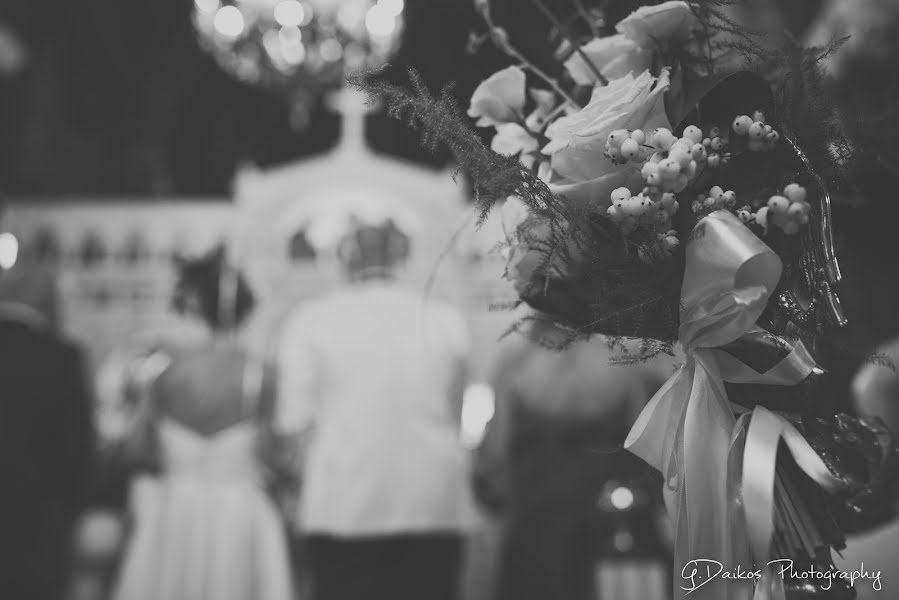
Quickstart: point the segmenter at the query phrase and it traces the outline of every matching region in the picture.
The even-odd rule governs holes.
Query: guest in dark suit
[[[500,348],[491,381],[496,395],[496,411],[477,454],[474,484],[480,500],[500,518],[501,530],[495,598],[499,600],[562,600],[625,599],[655,600],[666,597],[667,576],[664,536],[656,516],[661,514],[660,484],[642,461],[620,447],[638,413],[673,370],[673,358],[664,356],[647,363],[628,366],[612,365],[609,341],[601,337],[575,342],[561,352],[535,344],[530,337],[555,347],[565,335],[545,318],[531,321],[529,337],[510,337]],[[615,494],[626,493],[626,507]]]
[[[83,357],[79,348],[57,335],[54,286],[50,274],[37,270],[0,271],[0,488],[0,596],[11,599],[54,600],[62,598],[70,555],[70,539],[81,504],[93,446],[90,394]]]

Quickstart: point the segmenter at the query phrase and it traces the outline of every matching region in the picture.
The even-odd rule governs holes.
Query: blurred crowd
[[[489,381],[473,384],[468,377],[471,345],[466,319],[457,308],[424,294],[397,275],[409,252],[409,238],[390,220],[376,225],[357,223],[342,237],[337,251],[345,276],[344,284],[316,299],[298,304],[282,327],[271,358],[248,352],[236,334],[254,307],[253,290],[220,249],[199,258],[177,260],[172,306],[182,326],[129,349],[105,367],[120,401],[97,414],[92,377],[79,348],[60,334],[55,285],[49,272],[23,263],[0,273],[0,428],[0,455],[5,491],[0,500],[2,582],[4,597],[41,600],[222,600],[477,599],[520,600],[670,597],[670,530],[662,509],[657,474],[620,447],[637,414],[678,365],[677,355],[621,367],[609,360],[623,342],[598,338],[558,348],[564,335],[549,319],[523,320],[527,335],[512,335],[500,343]],[[855,377],[856,409],[897,424],[895,372],[871,364]],[[491,397],[493,415],[473,449],[460,434],[465,399],[473,388]],[[894,342],[883,351],[897,359]]]
[[[149,600],[421,598],[594,598],[601,588],[604,597],[665,598],[667,593],[667,532],[661,513],[657,483],[646,467],[620,449],[633,418],[674,368],[674,360],[629,367],[612,366],[607,341],[578,342],[562,352],[531,342],[535,335],[550,343],[559,333],[549,321],[530,321],[530,337],[512,336],[501,344],[489,383],[470,381],[471,342],[465,317],[456,307],[425,295],[397,274],[409,253],[409,238],[390,220],[376,225],[357,224],[341,239],[338,251],[346,282],[317,299],[300,303],[282,326],[273,357],[256,356],[242,345],[237,332],[254,307],[254,295],[242,273],[227,263],[224,251],[177,261],[172,307],[183,325],[180,332],[163,332],[117,356],[103,369],[106,389],[112,372],[118,401],[97,413],[93,380],[81,350],[59,332],[55,288],[51,273],[23,262],[0,275],[2,473],[9,493],[3,494],[2,589],[15,591],[10,598]],[[475,448],[459,432],[464,401],[473,388],[496,412]]]

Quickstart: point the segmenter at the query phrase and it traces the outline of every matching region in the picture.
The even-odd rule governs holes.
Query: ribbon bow
[[[784,359],[762,374],[727,352],[717,349],[759,329],[755,325],[780,278],[782,267],[779,257],[729,212],[719,210],[699,221],[686,248],[686,264],[682,288],[679,338],[686,355],[686,362],[661,388],[642,411],[625,441],[625,447],[661,472],[666,480],[664,495],[667,508],[675,526],[675,596],[711,600],[752,598],[754,579],[722,576],[723,572],[751,571],[753,556],[759,570],[767,563],[772,531],[774,470],[778,440],[789,437],[791,450],[804,458],[800,465],[822,476],[828,470],[801,436],[785,419],[758,406],[752,416],[765,415],[758,424],[751,421],[746,437],[745,465],[739,462],[747,413],[738,427],[723,382],[788,385],[800,383],[816,365],[800,341]],[[741,484],[746,501],[745,520],[738,501]]]

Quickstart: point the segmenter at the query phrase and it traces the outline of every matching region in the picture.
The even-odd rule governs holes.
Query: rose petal
[[[699,25],[698,19],[686,1],[672,0],[653,6],[642,6],[619,22],[616,26],[616,30],[626,36],[640,46],[647,49],[657,47],[666,48],[673,42],[682,42],[688,40]]]
[[[650,66],[652,57],[651,53],[641,48],[631,40],[622,34],[614,35],[595,39],[581,47],[581,51],[607,80],[619,78],[630,73],[638,73],[644,71]],[[576,83],[580,85],[594,85],[598,80],[595,73],[579,53],[575,53],[565,62],[565,67]]]
[[[640,172],[634,167],[628,165],[616,166],[615,169],[594,179],[577,182],[562,179],[555,181],[551,181],[548,185],[551,191],[575,201],[604,209],[611,205],[611,192],[618,187],[626,187],[632,190],[640,190],[644,184]]]
[[[513,65],[494,74],[478,86],[473,93],[467,115],[478,120],[476,124],[481,127],[494,126],[504,123],[516,121],[521,119],[526,98],[525,93],[525,74],[523,70]]]
[[[617,129],[639,129],[649,130],[660,127],[670,127],[664,105],[664,93],[670,83],[668,70],[664,69],[657,80],[647,70],[635,78],[631,74],[610,81],[608,85],[596,88],[589,103],[578,112],[559,119],[552,123],[545,132],[550,141],[543,149],[543,153],[551,155],[552,168],[560,176],[573,182],[582,182],[594,179],[617,168],[604,154],[608,134]]]
[[[523,127],[515,123],[506,123],[496,126],[496,133],[491,142],[491,149],[498,153],[508,155],[515,155],[521,153],[535,152],[539,146],[538,141]]]

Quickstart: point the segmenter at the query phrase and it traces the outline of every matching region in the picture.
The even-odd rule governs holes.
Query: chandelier
[[[308,120],[309,107],[320,94],[340,85],[346,73],[376,68],[382,65],[396,49],[403,26],[404,0],[194,0],[194,22],[201,44],[223,69],[240,80],[284,95],[291,106],[291,119],[295,127],[302,128]]]

